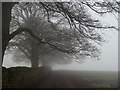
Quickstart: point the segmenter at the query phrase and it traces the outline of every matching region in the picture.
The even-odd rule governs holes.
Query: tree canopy
[[[66,53],[76,53],[76,56],[82,55],[91,56],[97,58],[98,58],[100,52],[99,51],[97,47],[93,43],[101,44],[103,41],[102,37],[98,32],[99,29],[107,29],[111,28],[116,29],[116,28],[112,26],[107,26],[103,25],[98,21],[100,20],[93,19],[87,11],[87,10],[86,6],[93,10],[94,11],[99,14],[102,14],[115,11],[115,12],[119,12],[119,2],[107,3],[101,3],[93,2],[95,3],[81,2],[33,2],[35,3],[27,2],[21,2],[23,3],[15,4],[15,5],[12,10],[10,28],[10,36],[8,41],[10,40],[17,35],[22,32],[24,33],[24,31],[27,32],[39,42],[38,44],[41,45],[41,44],[48,45],[52,48]],[[41,25],[44,23],[45,23],[45,25]],[[47,29],[48,27],[49,29],[49,30]]]

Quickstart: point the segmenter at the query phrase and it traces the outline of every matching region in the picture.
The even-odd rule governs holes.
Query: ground
[[[81,71],[63,70],[58,70],[54,71],[50,69],[38,68],[34,69],[28,68],[13,68],[7,69],[3,68],[3,84],[3,88],[117,88],[118,86],[117,79],[118,81],[117,74],[118,76],[117,72],[113,72],[107,71],[109,72],[103,71]]]

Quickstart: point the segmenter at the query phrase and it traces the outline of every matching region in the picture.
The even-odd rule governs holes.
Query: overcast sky
[[[102,52],[101,56],[101,60],[87,60],[82,64],[73,63],[69,65],[57,65],[52,68],[57,69],[65,69],[80,70],[102,70],[117,71],[118,69],[118,32],[114,30],[108,30],[103,33],[105,33],[104,37],[106,41],[107,40],[109,42],[105,42],[101,48]],[[115,26],[119,25],[118,24],[118,23],[117,19],[111,14],[108,14],[104,16],[99,16],[98,18],[98,15],[96,15],[93,13],[90,14],[96,18],[100,19],[102,23],[109,24]],[[9,55],[5,55],[3,66],[8,67],[21,66],[25,65],[23,66],[30,66],[30,63],[27,63],[29,64],[23,62],[19,63],[19,64],[12,61],[12,55],[8,54]]]
[[[60,66],[56,65],[55,69],[65,69],[80,70],[101,70],[99,71],[103,70],[108,71],[106,70],[111,71],[118,71],[118,31],[114,30],[108,30],[104,31],[104,38],[106,41],[101,47],[102,54],[101,55],[101,59],[99,60],[95,60],[91,59],[90,61],[90,59],[85,61],[85,63],[81,64],[75,63],[70,65],[62,66],[62,65]],[[116,17],[112,14],[102,15],[104,16],[99,16],[93,12],[91,10],[90,12],[93,17],[94,18],[98,19],[102,22],[101,23],[107,24],[105,25],[110,25],[118,27],[118,22],[116,18],[117,16],[118,18],[117,14]]]

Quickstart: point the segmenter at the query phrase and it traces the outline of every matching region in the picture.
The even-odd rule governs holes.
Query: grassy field
[[[79,87],[81,83],[81,80],[82,82],[85,87],[83,88],[88,88],[86,87],[91,88],[117,88],[118,86],[118,72],[114,71],[80,71],[66,70],[60,70],[59,72],[63,73],[67,76],[69,76],[69,77],[77,86],[77,87],[81,88]]]
[[[31,86],[31,84],[32,86],[34,82],[37,82],[37,80],[43,80],[41,79],[47,75],[45,74],[49,72],[49,70],[43,67],[37,68],[20,67],[13,67],[11,68],[6,69],[8,68],[2,68],[2,88],[26,88]]]
[[[2,68],[2,88],[30,88],[37,87],[34,85],[41,85],[43,82],[44,80],[47,84],[47,80],[49,79],[51,80],[50,82],[54,84],[55,84],[56,80],[57,81],[61,83],[67,84],[63,82],[65,82],[70,81],[67,83],[71,82],[72,83],[74,87],[79,88],[117,88],[118,86],[118,74],[117,72],[107,71],[81,71],[65,70],[55,70],[53,71],[49,68],[39,67],[41,68],[33,68],[35,69],[24,67],[19,67],[13,68],[15,67],[7,69],[6,68]],[[54,79],[54,80],[51,78],[52,76]],[[66,81],[64,80],[65,78],[66,80]],[[47,77],[48,79],[46,79]],[[46,86],[45,84],[44,86]]]

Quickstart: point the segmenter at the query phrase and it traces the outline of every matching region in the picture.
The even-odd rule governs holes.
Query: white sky
[[[110,41],[105,43],[104,43],[102,47],[100,48],[102,49],[101,60],[86,60],[86,62],[82,64],[73,63],[69,65],[57,65],[53,68],[56,69],[65,69],[80,70],[105,70],[114,71],[118,71],[118,31],[110,30],[109,30],[105,32],[106,36],[103,37],[108,41]],[[93,13],[92,12],[92,16],[94,14],[94,17],[99,18],[101,21],[101,22],[109,24],[114,26],[118,26],[118,22],[116,18],[111,14],[106,15],[104,16],[100,16],[98,17],[98,16]],[[21,66],[25,65],[23,66],[30,66],[30,64],[25,64],[27,63],[22,62],[18,64],[12,61],[11,57],[13,56],[11,55],[5,55],[3,66],[8,67]]]
[[[84,61],[86,62],[82,64],[74,63],[70,65],[63,66],[62,64],[61,66],[59,65],[60,66],[56,65],[57,66],[53,69],[65,69],[80,70],[96,70],[94,71],[98,70],[113,71],[118,71],[118,31],[114,30],[107,30],[104,32],[105,36],[104,34],[104,39],[108,41],[104,43],[101,47],[102,52],[101,56],[101,60],[90,60]],[[97,19],[101,20],[101,22],[107,24],[105,25],[110,25],[118,27],[118,22],[116,18],[115,18],[113,14],[108,14],[103,16],[99,16],[96,14],[92,12],[91,15],[92,15]]]
[[[104,38],[107,42],[104,43],[101,47],[102,52],[101,56],[101,60],[90,60],[84,61],[86,62],[82,64],[74,63],[73,63],[70,65],[63,66],[62,64],[61,66],[59,65],[60,66],[56,65],[57,66],[53,69],[63,69],[78,70],[96,70],[94,71],[98,70],[103,71],[101,70],[110,71],[118,71],[118,31],[114,30],[107,30],[103,33],[105,34],[104,37]],[[93,12],[91,11],[89,11],[94,18],[98,19],[103,23],[107,25],[110,25],[118,27],[118,22],[116,18],[113,14],[108,14],[103,16],[99,16]]]

